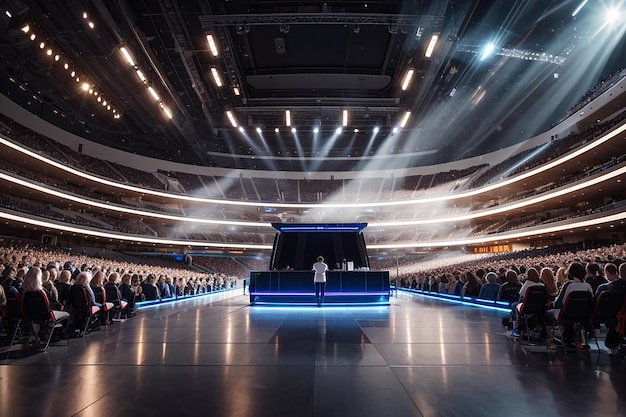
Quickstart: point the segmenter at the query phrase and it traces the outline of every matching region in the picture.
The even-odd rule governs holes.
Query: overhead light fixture
[[[83,12],[82,17],[84,18],[82,19],[87,19],[88,17],[88,16],[87,12]]]
[[[236,120],[232,111],[226,111],[227,118],[228,118],[232,126],[236,128],[238,125],[238,124]]]
[[[213,56],[217,57],[219,55],[219,51],[218,50],[217,45],[212,34],[210,34],[206,36],[209,47],[211,52]]]
[[[39,49],[44,49],[45,47],[45,43],[43,42],[41,42],[39,46],[41,48]]]
[[[275,133],[279,133],[279,131],[280,131],[278,127],[274,129]]]
[[[377,125],[375,128],[374,126],[373,133],[376,134],[379,132],[379,128]]]
[[[285,122],[286,126],[291,126],[291,115],[290,110],[286,110],[285,113]]]
[[[90,21],[89,23],[88,21],[88,26],[92,29],[94,29],[95,25],[94,23]]]
[[[158,94],[153,88],[154,87],[150,86],[148,88],[149,93],[151,94],[155,101],[160,101],[160,98]]]
[[[358,127],[357,129],[356,127],[353,131],[354,133],[358,133],[359,131]]]
[[[296,133],[297,131],[295,127],[294,126],[291,130],[292,133]]]
[[[169,109],[161,103],[160,106],[168,118],[171,119],[173,118],[173,115]]]
[[[337,127],[335,132],[337,133],[335,134],[340,134],[342,133],[342,129],[341,127]]]
[[[133,59],[125,47],[121,47],[120,50],[122,53],[124,57],[130,65],[134,67],[136,65]]]
[[[54,58],[55,62],[58,62],[60,59],[60,55],[58,54],[56,54]]]
[[[28,33],[30,30],[30,26],[27,24],[26,24],[19,29],[24,33]]]
[[[344,126],[344,127],[348,125],[348,110],[346,109],[344,109],[342,113],[342,126]]]
[[[242,133],[244,133],[245,130],[244,129],[242,126],[239,126],[238,130]]]
[[[431,57],[437,42],[438,38],[438,34],[433,34],[430,41],[425,54],[425,57],[429,58]]]
[[[317,127],[316,126],[313,130],[313,131],[315,134],[319,133],[319,128]]]
[[[239,88],[237,87],[233,87],[233,91],[236,96],[239,96],[241,94]]]
[[[412,68],[410,68],[407,72],[403,81],[401,89],[404,91],[406,91],[409,85],[414,73],[414,69]]]
[[[136,71],[137,75],[142,82],[145,83],[147,82],[147,80],[142,71],[138,69]]]
[[[88,91],[90,86],[89,85],[88,83],[83,83],[82,86],[83,91]]]
[[[260,134],[262,133],[262,129],[259,127],[257,127],[256,130],[257,133]]]
[[[30,36],[30,40],[33,41],[37,38],[36,37],[35,33],[32,33]]]
[[[222,87],[222,81],[217,70],[217,68],[213,67],[211,68],[211,72],[215,82],[218,87]]]
[[[424,29],[423,27],[418,27],[416,33],[416,38],[421,39],[422,35],[423,35]]]
[[[410,117],[411,113],[410,111],[406,111],[404,115],[400,124],[400,127],[403,128],[405,127]]]

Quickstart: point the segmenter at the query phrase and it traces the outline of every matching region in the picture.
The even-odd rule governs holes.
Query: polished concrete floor
[[[52,346],[45,353],[26,349],[13,352],[7,361],[5,340],[0,348],[0,417],[124,416],[239,416],[243,417],[352,416],[468,416],[626,416],[626,358],[593,350],[566,354],[539,346],[524,346],[507,335],[500,323],[503,313],[401,293],[386,307],[251,307],[239,290],[142,309],[136,317],[70,342],[70,346]]]

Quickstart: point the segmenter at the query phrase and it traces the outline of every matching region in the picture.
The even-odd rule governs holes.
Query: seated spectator
[[[461,297],[476,297],[479,295],[482,284],[479,279],[475,274],[468,270],[464,275],[466,280],[461,292]]]
[[[7,286],[11,286],[19,290],[21,287],[21,281],[17,279],[17,270],[14,266],[7,265],[2,273],[2,284]]]
[[[516,337],[520,336],[518,321],[519,307],[521,307],[521,303],[526,295],[528,288],[532,286],[542,285],[543,287],[544,284],[540,282],[540,278],[539,274],[536,269],[531,267],[526,271],[527,277],[519,292],[519,301],[512,304],[511,307],[512,307],[511,314],[513,324],[513,328],[511,332],[511,336]]]
[[[600,285],[597,289],[595,293],[595,299],[604,291],[611,290],[616,290],[621,291],[626,290],[626,288],[623,289],[619,287],[626,282],[623,278],[622,281],[615,281],[620,279],[620,275],[618,274],[618,270],[616,265],[612,263],[607,263],[604,267],[604,272],[608,282]],[[626,266],[624,266],[624,272],[626,272]],[[620,264],[620,271],[622,271],[622,267]]]
[[[518,279],[517,273],[514,270],[510,269],[506,271],[505,276],[506,282],[500,286],[499,292],[497,298],[499,300],[503,301],[514,302],[519,300],[519,293],[521,289],[522,285]]]
[[[135,300],[135,292],[131,284],[131,275],[127,273],[122,275],[121,282],[119,286],[119,291],[121,299],[126,300],[128,303],[127,308],[122,310],[121,315],[122,319],[135,316],[134,312]]]
[[[36,266],[32,266],[25,275],[22,290],[24,294],[31,291],[46,291],[43,286],[42,277],[42,270]],[[52,304],[51,306],[52,310],[55,320],[59,320],[65,317],[69,317],[69,313],[52,308]],[[38,332],[39,334],[39,325],[33,323],[32,326],[35,333],[36,340],[39,341]]]
[[[591,287],[588,283],[584,282],[586,274],[585,267],[578,262],[572,262],[567,269],[567,275],[569,279],[562,287],[554,303],[554,308],[546,311],[545,316],[547,320],[555,322],[569,293],[573,291],[589,291],[593,297],[593,291]],[[563,339],[561,342],[572,347],[576,347],[574,329],[571,324],[562,327],[561,332]]]
[[[447,294],[448,292],[449,279],[447,278],[446,274],[444,274],[440,277],[439,282],[439,290],[438,292],[443,294]]]
[[[143,289],[141,285],[141,278],[142,277],[137,274],[133,274],[131,277],[131,288],[133,289],[134,295],[134,303],[137,302],[145,301],[145,296],[143,293]]]
[[[565,283],[567,282],[567,278],[566,273],[567,269],[564,267],[559,267],[557,271],[556,276],[557,286],[560,290]]]
[[[50,305],[53,310],[63,310],[62,304],[58,301],[58,292],[56,286],[52,282],[50,278],[50,270],[42,270],[42,284],[47,294]]]
[[[71,285],[69,283],[71,276],[71,272],[68,270],[63,270],[59,276],[59,280],[53,283],[57,291],[58,295],[58,300],[61,305],[63,310],[65,310],[69,302],[69,290]]]
[[[545,285],[549,303],[550,307],[558,294],[558,289],[555,278],[551,269],[546,267],[541,269],[540,277],[540,281]]]
[[[172,296],[171,292],[170,287],[166,281],[167,278],[165,276],[161,275],[158,279],[157,284],[161,298],[171,298]]]
[[[463,284],[460,280],[460,275],[461,275],[460,271],[456,270],[452,274],[450,282],[448,286],[448,294],[452,294],[455,295],[460,296],[463,288]]]
[[[156,300],[160,298],[160,295],[156,283],[157,277],[153,274],[149,274],[146,279],[146,281],[141,283],[142,292],[145,297],[145,301],[151,301]]]
[[[496,300],[500,289],[500,285],[496,282],[498,278],[497,274],[494,272],[490,272],[485,275],[486,283],[481,286],[478,298],[489,300]]]
[[[124,318],[127,314],[127,311],[128,301],[122,298],[121,294],[118,288],[118,285],[121,280],[118,272],[113,272],[108,276],[107,282],[104,286],[106,297],[107,302],[110,302],[114,305],[113,310],[114,312],[112,320],[116,321],[120,321],[120,316],[124,315]]]
[[[98,300],[95,296],[95,291],[100,291],[104,298],[106,294],[103,283],[104,281],[104,272],[98,269],[93,276],[89,283],[90,288],[94,294],[95,299]],[[113,309],[114,305],[113,303],[107,300],[106,303],[102,303],[104,308],[103,311],[109,311]],[[103,315],[101,318],[101,324],[105,324],[107,318]]]
[[[586,276],[584,281],[590,285],[594,293],[596,292],[598,287],[603,284],[608,282],[602,274],[599,264],[594,262],[591,262],[586,264]]]

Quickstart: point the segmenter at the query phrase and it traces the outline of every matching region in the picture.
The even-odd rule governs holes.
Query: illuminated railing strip
[[[114,233],[90,229],[86,229],[79,227],[59,224],[28,217],[23,217],[6,212],[0,211],[0,218],[2,219],[24,223],[29,225],[62,231],[77,234],[117,240],[133,242],[148,243],[162,245],[179,245],[196,247],[225,248],[250,249],[268,250],[272,249],[272,245],[247,244],[241,243],[207,242],[188,240],[180,240],[128,235],[120,233]]]
[[[626,124],[625,124],[568,154],[553,160],[538,167],[511,178],[494,183],[475,189],[457,193],[407,200],[379,202],[378,201],[353,203],[322,203],[318,204],[308,203],[253,202],[204,198],[158,191],[120,183],[86,173],[54,161],[11,142],[0,136],[0,143],[17,151],[23,153],[55,167],[88,180],[142,194],[147,194],[164,198],[212,204],[253,207],[296,208],[306,209],[315,208],[360,208],[395,207],[448,201],[471,197],[502,188],[546,171],[568,161],[576,159],[581,155],[595,148],[626,131]]]

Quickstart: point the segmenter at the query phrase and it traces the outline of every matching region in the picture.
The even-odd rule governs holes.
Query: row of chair
[[[48,348],[56,329],[62,331],[68,346],[69,345],[68,334],[69,324],[68,320],[72,320],[75,324],[81,335],[85,334],[90,326],[94,324],[98,319],[100,308],[91,304],[85,287],[77,286],[71,286],[70,291],[69,304],[68,308],[72,315],[56,318],[46,293],[42,290],[26,292],[22,295],[15,287],[4,286],[7,302],[3,316],[6,321],[7,329],[8,334],[11,338],[7,358],[20,330],[24,328],[28,331],[32,330],[37,335],[33,325],[39,325],[41,334],[45,334],[47,338],[44,349]]]
[[[548,341],[549,345],[555,339],[554,332],[555,328],[568,325],[582,330],[587,326],[591,326],[592,329],[600,325],[605,325],[608,329],[617,322],[617,316],[623,307],[625,297],[622,292],[613,290],[601,292],[594,302],[589,291],[573,291],[568,294],[558,315],[554,320],[544,320],[544,314],[548,308],[548,297],[544,286],[530,286],[527,291],[518,311],[519,316],[523,318],[528,342],[530,342],[530,336],[529,319],[539,316],[545,326],[550,326],[552,330],[551,337]],[[599,351],[601,351],[595,329],[592,334]],[[564,342],[563,347],[566,353],[566,347]]]

